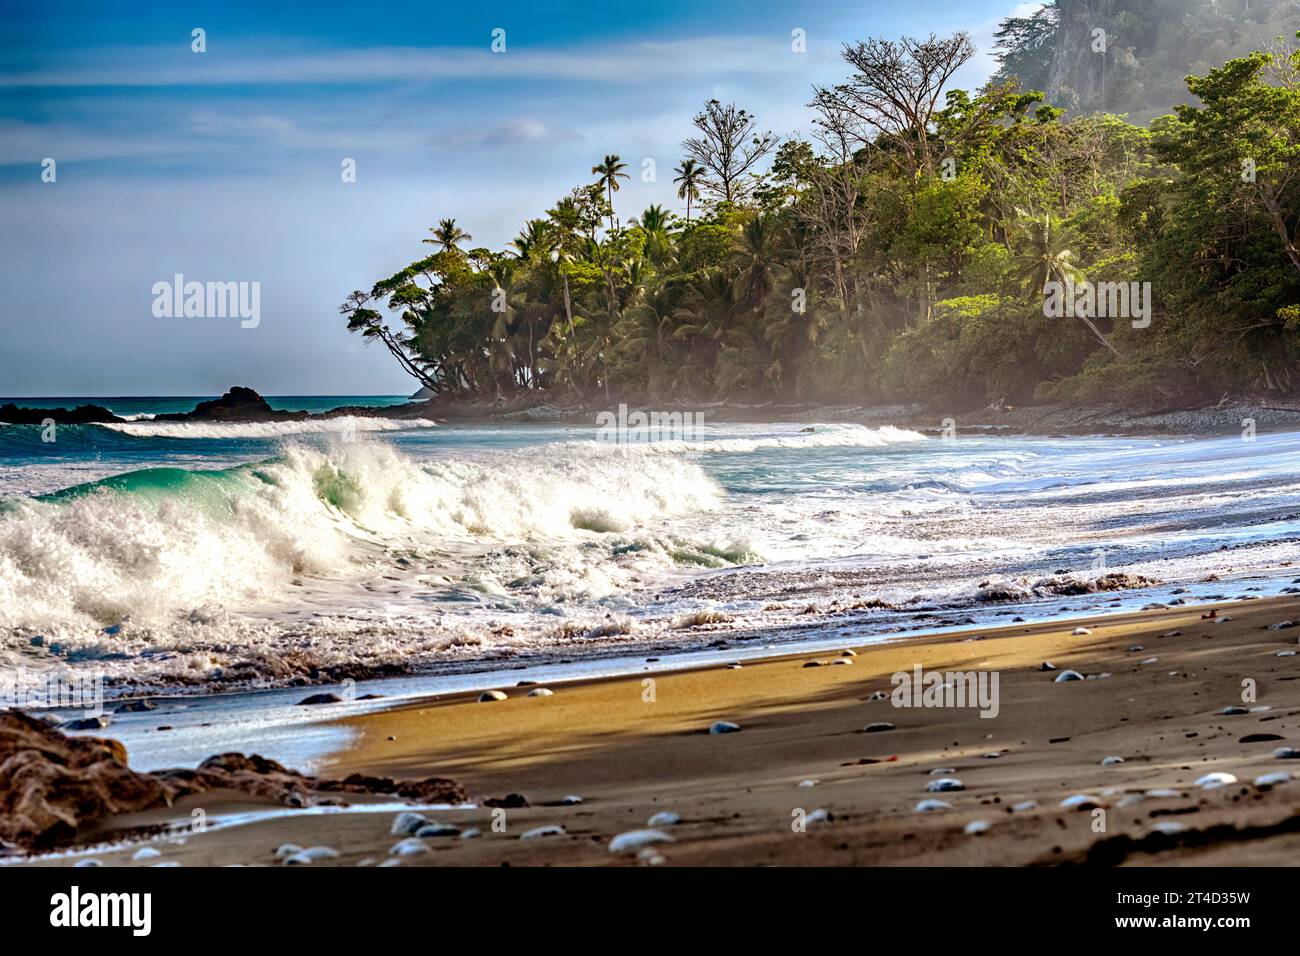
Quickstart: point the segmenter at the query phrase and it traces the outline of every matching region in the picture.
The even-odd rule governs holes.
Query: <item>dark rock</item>
[[[308,418],[308,413],[304,411],[277,411],[271,408],[262,396],[252,389],[236,385],[219,398],[198,403],[192,412],[155,415],[154,421],[186,422],[197,421],[242,422],[291,421]]]
[[[105,407],[89,404],[81,405],[71,410],[64,408],[40,408],[20,407],[12,403],[0,405],[0,422],[15,424],[30,424],[39,425],[50,419],[59,424],[118,423],[124,421]]]
[[[343,702],[343,698],[337,694],[330,692],[325,693],[320,693],[311,695],[298,702],[298,706],[311,705],[319,705],[337,703]]]

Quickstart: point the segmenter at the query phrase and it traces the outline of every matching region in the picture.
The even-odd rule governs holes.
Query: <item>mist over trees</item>
[[[436,394],[501,398],[540,392],[552,400],[916,401],[957,411],[996,403],[1132,401],[1158,405],[1215,401],[1228,393],[1296,397],[1300,383],[1300,42],[1276,40],[1178,83],[1185,105],[1141,127],[1111,113],[1087,111],[1091,88],[1082,84],[1069,112],[1033,86],[1072,75],[1059,33],[1081,13],[1102,10],[1134,51],[1210,50],[1176,34],[1188,7],[1225,8],[1236,2],[1059,0],[1037,16],[1007,21],[999,36],[1003,71],[981,91],[950,90],[949,79],[975,52],[967,36],[867,40],[844,47],[844,80],[806,93],[812,117],[807,137],[780,140],[741,105],[710,100],[684,126],[681,161],[663,183],[664,202],[633,213],[619,205],[619,183],[630,163],[612,152],[592,164],[591,177],[526,223],[504,251],[477,247],[455,218],[440,221],[423,256],[342,305],[350,329],[383,344],[412,376]],[[1043,305],[1049,287],[1150,293],[1146,316],[1079,307],[1055,316]],[[1141,62],[1125,82],[1110,76],[1105,98],[1164,96],[1165,68]],[[1285,4],[1242,0],[1232,20],[1266,31]],[[1168,8],[1154,30],[1134,10]]]

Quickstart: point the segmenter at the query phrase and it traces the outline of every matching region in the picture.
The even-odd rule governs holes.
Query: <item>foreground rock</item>
[[[44,723],[19,712],[0,712],[0,841],[25,849],[44,850],[74,841],[79,834],[113,815],[169,806],[182,797],[223,788],[289,806],[303,806],[322,797],[338,800],[337,794],[383,794],[429,803],[463,803],[468,799],[464,788],[445,777],[406,782],[354,774],[342,780],[323,780],[298,773],[260,756],[229,753],[210,757],[195,769],[179,769],[142,773],[128,767],[126,750],[119,741],[94,737],[68,737]]]

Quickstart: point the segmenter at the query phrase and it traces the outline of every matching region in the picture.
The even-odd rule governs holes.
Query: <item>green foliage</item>
[[[906,132],[854,138],[823,110],[818,140],[788,139],[773,152],[769,170],[727,202],[699,164],[685,159],[674,172],[673,189],[690,218],[655,205],[624,221],[613,208],[626,165],[612,153],[591,168],[594,181],[576,187],[543,216],[525,222],[507,253],[468,247],[472,238],[450,218],[431,231],[433,251],[344,303],[349,329],[386,347],[407,371],[438,393],[501,396],[522,390],[669,400],[726,398],[922,402],[954,413],[988,403],[1215,400],[1234,390],[1295,396],[1300,387],[1300,255],[1300,53],[1291,47],[1237,58],[1186,80],[1195,101],[1143,129],[1111,114],[1067,116],[1014,78],[1046,83],[1064,24],[1077,22],[1085,0],[1059,0],[1035,15],[1007,21],[1000,35],[1004,77],[975,94],[954,89],[925,132],[933,164],[916,164]],[[1136,327],[1124,316],[1047,318],[1043,308],[1045,283],[1151,283],[1156,308],[1150,326]],[[1121,42],[1164,49],[1137,4],[1116,0],[1102,11]],[[1149,77],[1133,73],[1126,96],[1154,88]],[[1272,22],[1260,7],[1250,22]]]

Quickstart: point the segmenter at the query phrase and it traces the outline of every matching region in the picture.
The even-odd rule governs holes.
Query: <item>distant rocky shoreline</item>
[[[946,412],[917,404],[877,405],[719,401],[691,403],[664,403],[653,400],[628,400],[628,408],[699,414],[707,422],[853,423],[876,427],[887,425],[909,428],[929,434],[1140,435],[1210,436],[1300,429],[1300,404],[1248,398],[1197,408],[1134,408],[1116,403],[986,408],[978,411]],[[289,422],[350,416],[391,419],[430,419],[443,423],[492,422],[546,424],[595,424],[597,415],[620,404],[619,400],[587,401],[531,394],[511,399],[490,400],[438,397],[392,406],[340,406],[321,413],[274,409],[252,388],[234,386],[218,399],[201,402],[190,412],[157,414],[153,422]],[[11,403],[0,406],[0,423],[19,424],[94,424],[126,422],[101,405],[87,404],[72,409],[21,407]]]

